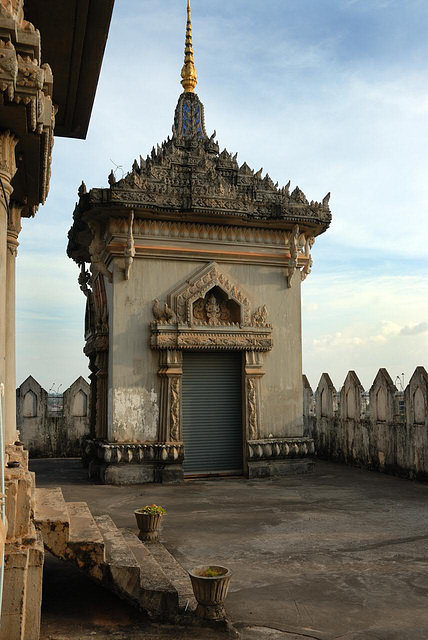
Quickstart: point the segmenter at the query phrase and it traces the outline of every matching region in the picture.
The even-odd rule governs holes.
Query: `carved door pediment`
[[[272,327],[267,322],[267,311],[266,306],[255,308],[252,314],[249,297],[231,277],[220,269],[216,262],[211,262],[181,283],[168,295],[167,302],[162,304],[158,299],[154,301],[153,312],[155,319],[151,326],[151,346],[155,349],[233,349],[247,351],[269,351],[272,347]]]
[[[224,273],[214,261],[200,269],[168,295],[169,306],[173,309],[177,315],[177,320],[179,324],[186,324],[190,326],[199,324],[193,314],[193,306],[199,299],[203,299],[212,291],[218,290],[223,293],[226,301],[234,302],[240,310],[238,323],[242,326],[251,326],[251,314],[249,298],[242,290],[240,286],[232,280],[230,276]]]

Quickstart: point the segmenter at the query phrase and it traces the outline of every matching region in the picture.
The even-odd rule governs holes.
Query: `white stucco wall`
[[[118,442],[133,441],[156,441],[159,415],[159,353],[151,349],[149,343],[153,301],[156,297],[162,302],[166,301],[167,294],[179,284],[208,262],[198,261],[143,259],[134,259],[129,281],[124,280],[120,259],[109,266],[114,270],[113,295],[108,292],[110,333],[109,380],[109,440]],[[266,304],[268,311],[268,322],[273,325],[274,350],[264,355],[264,369],[266,373],[262,379],[261,408],[261,437],[299,436],[303,434],[300,290],[300,274],[295,274],[292,288],[288,289],[283,268],[236,264],[223,264],[218,261],[218,266],[240,284],[249,296],[252,310]]]

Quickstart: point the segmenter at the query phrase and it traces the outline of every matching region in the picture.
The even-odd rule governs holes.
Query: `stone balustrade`
[[[287,438],[264,439],[248,441],[248,456],[249,460],[261,460],[293,458],[301,458],[314,454],[314,443],[312,439],[308,437],[291,437]]]
[[[105,443],[89,440],[86,444],[85,455],[89,458],[96,456],[101,462],[110,463],[134,463],[138,464],[143,462],[173,463],[182,462],[184,457],[184,444],[179,442],[169,443]]]

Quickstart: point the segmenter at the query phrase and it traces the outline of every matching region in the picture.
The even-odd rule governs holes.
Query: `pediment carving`
[[[154,320],[151,324],[152,331],[151,346],[156,349],[232,349],[266,351],[272,349],[272,326],[267,323],[268,310],[265,305],[252,310],[249,297],[231,277],[220,269],[217,263],[211,262],[188,278],[169,294],[166,302],[162,303],[156,298],[153,305]]]
[[[168,306],[175,312],[178,324],[185,324],[192,326],[205,324],[209,326],[260,326],[271,328],[267,323],[267,311],[266,307],[257,308],[252,315],[249,297],[231,277],[220,269],[216,262],[212,262],[199,270],[168,295]]]

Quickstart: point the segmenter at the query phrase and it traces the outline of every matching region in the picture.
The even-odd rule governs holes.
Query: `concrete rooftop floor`
[[[78,459],[31,460],[38,487],[61,486],[66,501],[86,501],[94,515],[109,514],[119,527],[135,527],[133,510],[145,504],[157,503],[167,508],[162,534],[163,543],[186,568],[208,562],[223,564],[234,571],[226,608],[232,620],[241,630],[243,639],[293,640],[308,638],[323,640],[428,640],[428,485],[317,460],[315,474],[286,478],[251,481],[243,479],[192,480],[175,486],[151,484],[125,487],[105,486],[89,480]],[[151,625],[138,613],[70,567],[47,555],[42,626],[42,640],[73,638],[80,640],[110,638],[207,640],[220,636],[215,632],[182,631]]]

